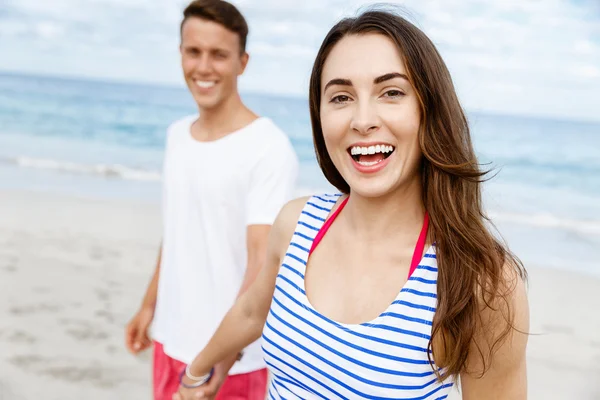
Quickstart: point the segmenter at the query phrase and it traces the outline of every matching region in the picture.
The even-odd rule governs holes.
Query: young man
[[[199,114],[173,123],[168,130],[164,167],[163,218],[164,225],[163,240],[156,269],[140,309],[126,328],[126,345],[134,355],[154,344],[154,395],[156,400],[170,400],[179,387],[179,376],[184,368],[206,344],[235,300],[252,282],[263,264],[269,230],[280,209],[292,195],[298,168],[297,157],[286,135],[270,120],[256,115],[242,103],[237,86],[238,77],[243,73],[249,57],[245,50],[248,29],[245,19],[233,5],[221,0],[196,0],[185,9],[181,29],[181,55],[183,72],[188,87],[198,106]],[[265,399],[267,374],[258,341],[244,351],[239,361],[232,359],[215,367],[214,382],[222,383],[217,399]],[[152,322],[152,344],[148,329]]]

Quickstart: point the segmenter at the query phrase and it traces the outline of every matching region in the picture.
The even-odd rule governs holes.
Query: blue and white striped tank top
[[[434,246],[430,247],[393,303],[375,320],[361,324],[342,324],[325,317],[311,306],[305,293],[304,282],[305,268],[312,243],[340,195],[312,196],[303,209],[287,252],[280,268],[271,306],[262,335],[263,354],[272,377],[268,393],[269,399],[424,399],[439,400],[447,398],[453,384],[451,380],[438,382],[427,356],[427,346],[430,338],[436,303],[437,266]]]

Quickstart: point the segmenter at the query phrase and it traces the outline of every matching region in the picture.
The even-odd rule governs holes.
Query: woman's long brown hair
[[[510,289],[507,285],[506,265],[522,279],[526,279],[526,273],[520,261],[489,230],[490,223],[483,210],[481,194],[481,185],[487,172],[481,170],[472,145],[468,123],[455,91],[449,71],[434,45],[423,32],[399,15],[386,11],[370,10],[356,17],[344,19],[335,25],[327,35],[317,55],[310,80],[309,103],[314,143],[318,162],[327,180],[342,192],[349,193],[350,187],[335,167],[326,149],[320,120],[321,78],[324,64],[332,48],[345,36],[374,33],[386,36],[395,43],[403,57],[410,81],[419,98],[421,115],[419,142],[423,156],[421,164],[423,203],[430,216],[430,238],[435,241],[438,267],[437,304],[429,346],[435,360],[437,351],[443,353],[443,359],[434,361],[445,369],[443,374],[436,373],[440,379],[459,374],[468,369],[467,360],[473,348],[478,350],[482,359],[483,373],[489,366],[494,350],[512,331],[513,312],[508,299]],[[484,307],[501,308],[506,320],[501,333],[495,335],[490,343],[477,343],[476,334],[482,326],[481,312]]]

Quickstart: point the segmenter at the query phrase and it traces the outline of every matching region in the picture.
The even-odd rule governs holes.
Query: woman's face
[[[419,177],[419,163],[421,156],[418,140],[420,121],[419,103],[415,91],[409,82],[401,55],[396,45],[388,38],[380,34],[348,35],[334,46],[325,62],[321,79],[321,94],[320,115],[325,144],[332,161],[353,192],[366,197],[379,197],[398,190]]]

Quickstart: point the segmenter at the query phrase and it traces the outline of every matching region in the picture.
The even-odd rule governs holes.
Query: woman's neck
[[[405,234],[411,237],[420,231],[423,223],[425,211],[422,198],[421,178],[417,176],[409,182],[396,190],[382,197],[374,198],[361,196],[357,193],[351,192],[349,199],[344,211],[347,226],[356,236],[368,241],[383,241],[387,238]]]

